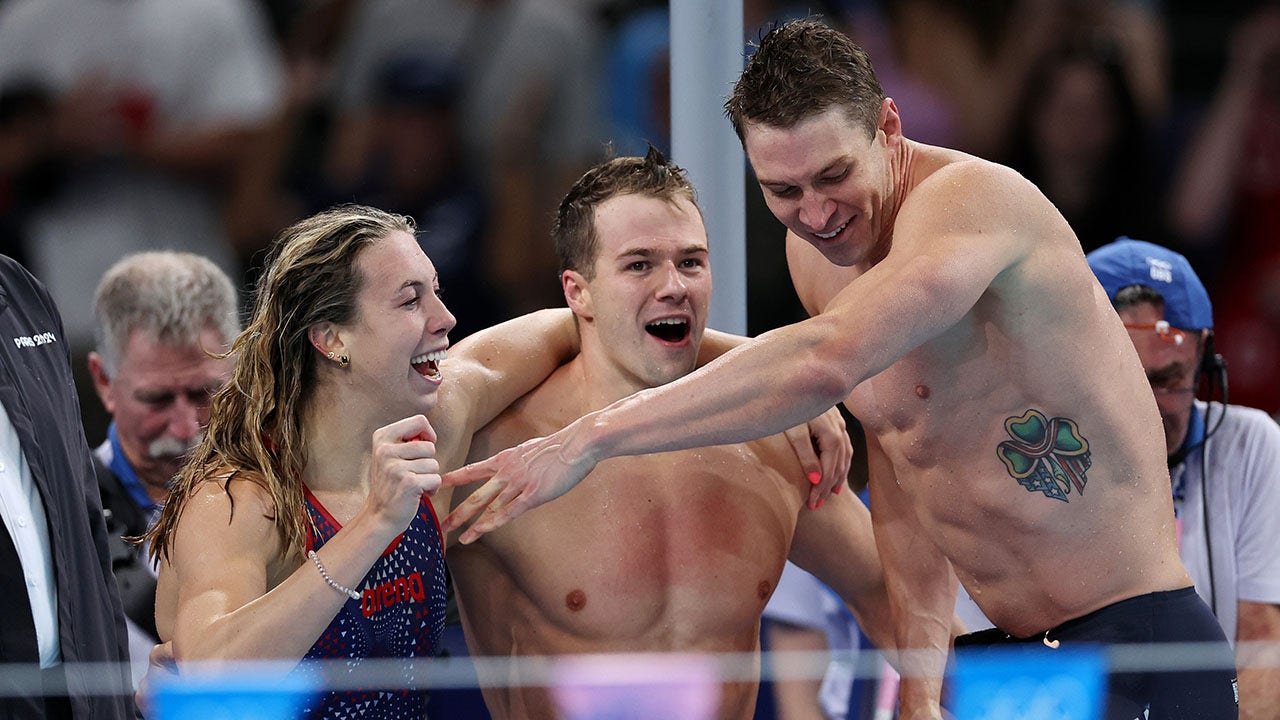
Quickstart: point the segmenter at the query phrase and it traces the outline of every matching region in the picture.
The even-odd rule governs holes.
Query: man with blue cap
[[[1180,553],[1199,593],[1216,615],[1228,639],[1236,643],[1280,641],[1280,533],[1280,428],[1261,410],[1227,404],[1226,363],[1214,352],[1212,307],[1207,293],[1185,256],[1151,243],[1123,237],[1087,255],[1088,262],[1126,326],[1152,387],[1165,432]],[[1269,717],[1280,704],[1280,667],[1238,644],[1240,718]],[[1195,399],[1203,377],[1207,382],[1210,401]],[[1221,401],[1212,402],[1215,386]]]

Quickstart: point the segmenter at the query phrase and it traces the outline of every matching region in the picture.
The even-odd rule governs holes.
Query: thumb
[[[415,420],[420,420],[420,422],[415,422],[407,432],[412,434],[416,429],[416,433],[402,438],[403,441],[424,441],[433,443],[437,441],[437,434],[428,419],[420,415],[413,418]]]

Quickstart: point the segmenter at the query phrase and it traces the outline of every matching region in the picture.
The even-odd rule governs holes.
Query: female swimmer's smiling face
[[[812,244],[831,262],[844,267],[873,262],[884,253],[876,252],[888,238],[891,215],[893,178],[890,169],[891,150],[901,138],[892,123],[883,122],[888,111],[896,123],[896,109],[886,99],[880,128],[869,137],[867,129],[839,108],[832,108],[785,128],[747,122],[744,129],[744,146],[770,211],[793,233]]]
[[[388,413],[388,421],[428,411],[435,406],[437,388],[443,379],[439,372],[438,363],[448,345],[447,333],[454,327],[456,320],[441,301],[436,270],[413,236],[406,232],[397,231],[363,249],[356,261],[362,280],[355,320],[339,329],[344,353],[351,357],[350,383]]]

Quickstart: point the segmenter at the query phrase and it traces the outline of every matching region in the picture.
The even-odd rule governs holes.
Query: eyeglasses
[[[1187,333],[1184,331],[1173,327],[1166,321],[1162,320],[1154,323],[1124,323],[1125,328],[1131,330],[1139,330],[1154,331],[1157,336],[1162,340],[1167,343],[1180,346],[1184,343]]]

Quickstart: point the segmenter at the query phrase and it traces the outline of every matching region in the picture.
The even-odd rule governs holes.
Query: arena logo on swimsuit
[[[406,577],[395,579],[363,591],[361,598],[361,609],[364,617],[369,618],[380,611],[402,602],[410,601],[423,602],[425,598],[425,590],[423,580],[420,572],[415,572]]]

